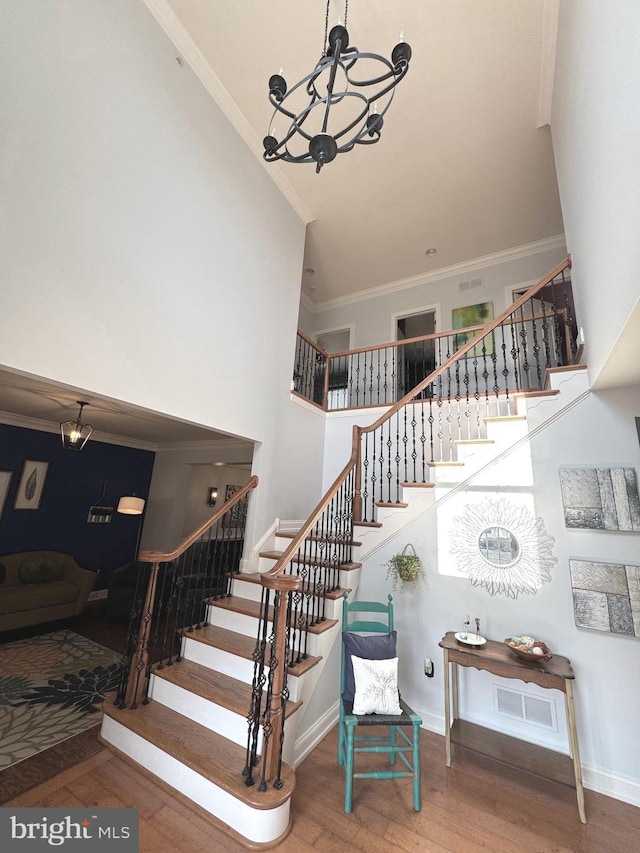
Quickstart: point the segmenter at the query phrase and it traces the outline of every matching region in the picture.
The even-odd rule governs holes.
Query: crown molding
[[[537,127],[540,128],[551,124],[551,115],[556,58],[560,0],[543,0],[542,37],[541,48],[539,92]]]
[[[231,451],[246,450],[251,441],[235,440],[207,440],[175,442],[160,444],[157,445],[158,452],[177,452],[209,450],[214,451]],[[247,464],[250,464],[251,460],[247,460]],[[227,463],[222,462],[223,465]]]
[[[0,423],[17,427],[51,433],[60,434],[60,424],[21,415],[0,411]],[[162,448],[162,445],[142,440],[97,431],[93,429],[89,442],[95,441],[154,452]]]
[[[224,85],[166,0],[142,0],[148,9],[178,50],[181,56],[187,63],[238,133],[305,225],[313,221],[316,217],[296,192],[280,167],[266,163],[263,157],[263,149],[261,141]]]
[[[375,287],[370,289],[312,304],[310,310],[314,313],[356,303],[421,285],[433,283],[453,276],[464,275],[477,271],[481,268],[525,258],[529,256],[566,246],[565,235],[561,234],[549,238],[501,251],[421,274]]]
[[[540,82],[538,92],[538,118],[536,126],[541,127],[551,123],[551,104],[553,100],[553,85],[556,69],[556,52],[558,44],[558,22],[560,14],[560,0],[543,0],[542,11],[542,43],[540,49]]]
[[[102,432],[94,429],[89,440],[91,442],[99,442],[153,452],[212,451],[216,452],[245,450],[248,442],[240,440],[229,440],[221,439],[173,442],[152,442],[134,438]],[[13,413],[0,411],[0,423],[21,428],[60,434],[60,424]]]

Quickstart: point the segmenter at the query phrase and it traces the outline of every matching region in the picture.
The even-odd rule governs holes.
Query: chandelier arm
[[[393,80],[390,84],[370,98],[368,99],[370,103],[380,99],[390,92],[395,89],[396,85],[401,81],[408,71],[408,65],[402,72],[402,73]],[[377,82],[383,81],[391,75],[387,75],[374,81],[358,82],[347,78],[350,84],[357,87],[363,87],[368,85],[372,85]],[[391,102],[390,100],[385,108],[385,112]]]

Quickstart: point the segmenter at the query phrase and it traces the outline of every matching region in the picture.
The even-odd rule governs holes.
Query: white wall
[[[440,305],[441,331],[452,329],[451,313],[453,308],[485,302],[493,301],[494,317],[507,307],[506,288],[512,285],[535,282],[556,266],[567,255],[564,246],[534,253],[522,258],[483,266],[480,262],[472,271],[444,276],[440,279],[387,293],[372,294],[369,298],[320,309],[313,313],[314,330],[341,328],[352,325],[354,331],[350,347],[355,348],[396,340],[393,329],[392,316],[404,311],[408,314],[435,304]],[[482,286],[474,290],[459,291],[459,283],[482,278]]]
[[[640,296],[640,242],[637,237],[640,218],[640,159],[637,152],[640,135],[640,52],[637,47],[640,28],[640,4],[635,0],[612,0],[606,4],[576,0],[563,0],[560,6],[557,60],[552,113],[552,137],[567,244],[574,259],[573,277],[577,310],[586,335],[586,355],[594,379],[602,368],[634,304]]]
[[[295,342],[305,228],[186,64],[178,65],[173,46],[140,0],[64,2],[60,0],[7,0],[2,9],[0,76],[3,81],[1,244],[3,263],[3,309],[0,313],[0,364],[209,426],[271,447],[281,429],[281,409],[288,399]],[[267,526],[283,492],[263,477],[256,520],[257,530]]]
[[[550,581],[534,595],[520,595],[515,601],[504,595],[491,596],[483,587],[473,587],[468,580],[438,573],[439,564],[448,564],[450,540],[438,527],[435,514],[423,517],[364,564],[358,598],[383,600],[391,589],[384,566],[387,558],[411,541],[427,567],[427,582],[416,594],[396,593],[396,624],[399,632],[402,690],[408,701],[422,712],[426,726],[442,731],[444,709],[442,655],[437,643],[447,631],[459,631],[466,614],[480,617],[482,634],[496,640],[527,633],[546,641],[553,651],[570,658],[576,675],[575,694],[579,741],[586,785],[640,805],[640,741],[637,736],[637,709],[640,703],[640,683],[637,676],[640,659],[640,639],[575,627],[569,567],[569,558],[640,564],[640,539],[637,533],[565,529],[559,477],[559,466],[632,466],[640,474],[640,451],[635,426],[637,388],[633,394],[621,390],[592,395],[532,440],[533,486],[524,490],[535,500],[535,514],[543,519],[547,533],[554,537],[553,555],[558,559]],[[461,675],[461,713],[474,721],[565,752],[567,748],[562,694],[466,669]],[[558,734],[524,724],[512,724],[492,711],[492,683],[543,696],[550,694],[556,698],[559,724]],[[425,655],[436,661],[436,676],[429,680],[422,674]],[[475,495],[465,491],[455,498],[458,511]]]

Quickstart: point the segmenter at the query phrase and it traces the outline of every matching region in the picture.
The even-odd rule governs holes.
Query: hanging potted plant
[[[392,556],[386,564],[387,568],[387,579],[392,579],[393,585],[394,592],[400,583],[401,591],[411,585],[416,583],[421,579],[425,579],[425,571],[421,559],[416,553],[414,547],[409,542],[401,552]]]

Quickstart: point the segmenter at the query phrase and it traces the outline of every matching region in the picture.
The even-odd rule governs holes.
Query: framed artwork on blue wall
[[[25,460],[14,504],[14,509],[30,509],[35,510],[39,509],[41,499],[49,465],[47,461],[29,460]]]
[[[2,516],[6,501],[13,472],[9,471],[0,471],[0,519]]]

